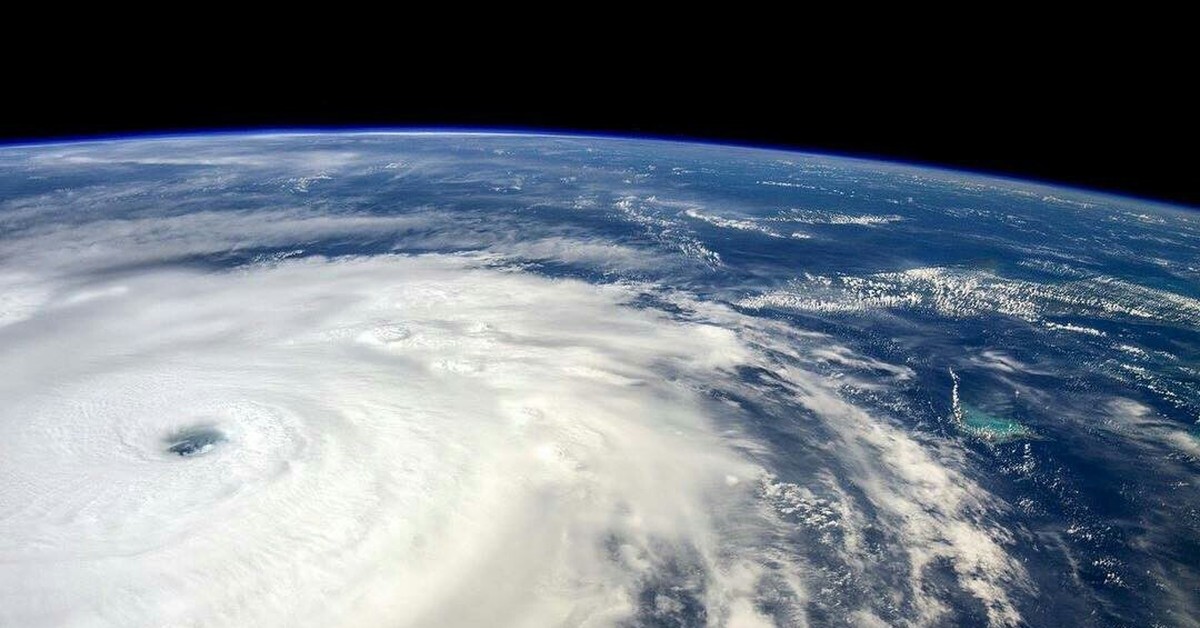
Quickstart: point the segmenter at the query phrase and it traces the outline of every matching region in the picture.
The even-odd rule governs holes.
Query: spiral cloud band
[[[736,333],[715,324],[677,321],[626,306],[635,291],[477,268],[465,258],[386,256],[340,260],[306,259],[225,273],[155,272],[98,281],[47,300],[31,318],[8,328],[4,366],[4,502],[5,614],[16,624],[101,621],[113,625],[169,623],[358,625],[407,621],[415,625],[607,623],[635,614],[639,590],[665,570],[696,570],[695,596],[729,620],[761,619],[752,606],[766,570],[761,537],[773,522],[752,500],[763,471],[738,450],[749,447],[716,428],[720,409],[704,393],[757,359]],[[207,452],[184,458],[168,448],[179,435],[198,428],[221,436]],[[803,596],[803,586],[794,581],[779,594]]]
[[[743,354],[731,332],[707,325],[674,325],[620,306],[622,291],[470,268],[462,260],[386,257],[340,261],[308,260],[224,275],[152,273],[89,286],[90,295],[63,295],[38,311],[42,335],[24,334],[5,354],[5,478],[3,542],[6,607],[22,625],[38,617],[96,617],[127,626],[149,610],[168,623],[185,624],[210,613],[236,624],[267,624],[277,617],[305,617],[316,625],[382,623],[399,617],[475,624],[503,618],[522,625],[543,625],[581,614],[616,613],[629,604],[630,579],[685,546],[721,580],[709,504],[740,499],[726,480],[754,473],[715,439],[694,379],[732,367]],[[182,457],[166,448],[175,435],[200,426],[224,437],[201,455]],[[716,581],[713,595],[737,596],[735,585]],[[469,593],[476,602],[457,611],[454,600]]]

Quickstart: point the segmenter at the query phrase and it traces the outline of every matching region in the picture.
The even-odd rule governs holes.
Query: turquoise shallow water
[[[1034,433],[1027,427],[1016,421],[989,414],[981,410],[968,406],[964,406],[963,411],[964,416],[963,427],[964,431],[971,435],[984,440],[994,442],[1004,442],[1034,438]]]

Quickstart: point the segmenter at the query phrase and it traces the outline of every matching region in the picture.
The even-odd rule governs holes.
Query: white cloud
[[[913,370],[859,355],[821,334],[805,333],[661,286],[628,282],[606,286],[535,276],[519,263],[549,261],[628,271],[680,264],[723,265],[680,215],[726,228],[747,227],[649,194],[617,196],[612,210],[659,246],[640,248],[561,227],[525,233],[508,224],[464,225],[461,215],[420,207],[383,215],[278,207],[278,197],[254,211],[145,211],[114,218],[106,207],[154,194],[132,185],[94,188],[66,221],[52,193],[6,216],[19,225],[0,246],[0,542],[0,624],[203,625],[610,625],[648,613],[681,621],[696,604],[715,625],[805,625],[808,601],[845,592],[846,582],[808,562],[817,555],[837,564],[837,573],[885,588],[891,599],[846,599],[846,615],[866,624],[893,620],[896,599],[929,624],[950,616],[930,573],[934,564],[950,564],[958,586],[979,600],[997,626],[1019,622],[1015,599],[1028,585],[1022,568],[1008,553],[1011,537],[991,522],[1005,507],[971,480],[954,445],[918,440],[890,419],[848,402],[840,393],[863,370],[900,382],[914,377]],[[178,165],[216,171],[267,172],[271,180],[299,185],[353,167],[387,167],[350,151],[298,151],[275,163],[254,150],[183,151],[181,143],[153,147],[48,151],[39,167]],[[407,243],[474,253],[326,258],[311,254],[332,241],[369,239],[387,250],[399,236]],[[746,427],[753,404],[772,407],[778,427],[804,437],[784,453]],[[165,451],[169,439],[199,425],[219,431],[225,438],[204,455],[185,459]],[[262,248],[269,254],[234,268],[207,272],[179,268],[181,259]],[[935,271],[905,280],[935,282],[956,295],[967,278]],[[678,307],[674,314],[627,306],[648,294]],[[787,473],[774,464],[792,453],[810,465]],[[775,388],[740,379],[739,369],[768,374]],[[904,300],[908,284],[875,292]],[[494,179],[487,171],[464,177],[472,183]]]
[[[839,439],[834,463],[856,471],[835,481],[865,495],[880,514],[870,517],[844,489],[828,520],[846,528],[840,559],[866,569],[854,528],[866,518],[896,534],[911,571],[908,594],[932,622],[944,609],[922,585],[930,561],[950,559],[964,587],[985,603],[997,625],[1016,620],[1007,587],[1020,586],[1022,571],[1004,551],[1005,537],[987,525],[988,497],[947,462],[897,429],[836,397],[819,376],[779,363],[759,350],[847,365],[874,364],[828,344],[809,358],[802,343],[826,343],[818,334],[792,334],[681,294],[668,295],[692,312],[689,323],[621,305],[638,294],[636,286],[601,286],[478,267],[472,257],[291,258],[220,274],[155,270],[91,280],[86,286],[64,287],[16,324],[1,328],[0,472],[12,480],[0,487],[0,619],[33,626],[51,617],[122,624],[177,622],[272,625],[479,624],[607,623],[639,612],[638,592],[680,559],[695,565],[695,589],[661,598],[666,613],[686,594],[705,601],[712,616],[749,624],[774,621],[756,605],[765,585],[792,603],[789,622],[801,622],[808,583],[802,558],[772,545],[779,514],[752,504],[761,482],[729,482],[765,473],[754,448],[721,422],[722,410],[701,391],[738,385],[732,374],[741,365],[772,369]],[[191,425],[214,426],[228,438],[207,455],[185,460],[164,451],[166,438]]]
[[[1160,289],[1145,287],[1110,277],[1102,276],[1052,283],[1042,283],[1008,278],[986,271],[939,267],[929,267],[861,276],[844,275],[833,277],[805,276],[788,288],[746,297],[739,304],[749,308],[778,308],[823,312],[855,312],[885,309],[920,309],[955,318],[1000,314],[1032,322],[1042,322],[1047,328],[1100,336],[1104,333],[1092,328],[1046,321],[1047,317],[1069,315],[1121,320],[1145,320],[1190,327],[1200,325],[1200,300]]]
[[[711,431],[703,396],[660,375],[663,367],[701,382],[747,358],[734,333],[711,326],[665,322],[654,314],[620,307],[625,291],[497,271],[471,270],[463,259],[381,257],[340,261],[302,260],[224,274],[153,272],[93,284],[100,297],[52,302],[20,326],[9,326],[0,366],[6,403],[0,423],[0,473],[11,479],[0,486],[0,585],[4,621],[33,626],[46,618],[100,618],[123,626],[153,621],[272,625],[504,623],[538,625],[627,614],[641,579],[680,549],[695,552],[709,579],[703,589],[737,609],[753,587],[724,581],[724,542],[707,510],[724,501],[730,508],[746,497],[725,482],[726,475],[753,476],[756,468],[732,453]],[[215,425],[229,440],[207,455],[185,460],[164,452],[164,438],[192,424]],[[622,564],[607,556],[610,542],[636,559]]]
[[[187,257],[267,247],[291,246],[343,236],[387,236],[411,229],[422,229],[438,222],[435,217],[422,213],[382,216],[359,214],[323,214],[310,211],[278,209],[254,212],[236,211],[211,211],[152,218],[105,219],[69,225],[53,224],[30,229],[19,238],[0,241],[0,260],[9,267],[45,271],[52,269],[73,272],[148,263],[176,261]]]

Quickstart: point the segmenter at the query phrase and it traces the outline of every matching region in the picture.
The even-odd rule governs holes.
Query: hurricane
[[[202,135],[0,148],[0,626],[511,626],[1102,625],[1139,622],[1192,626],[1199,613],[1199,471],[1200,218],[1182,209],[975,175],[779,151],[625,139],[474,133],[333,133]]]

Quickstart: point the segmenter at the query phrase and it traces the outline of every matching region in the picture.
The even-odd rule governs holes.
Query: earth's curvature
[[[783,152],[639,140],[481,134],[314,133],[145,139],[2,148],[0,162],[0,626],[737,626],[784,625],[1197,626],[1200,608],[1200,213],[1131,200],[924,168]]]

